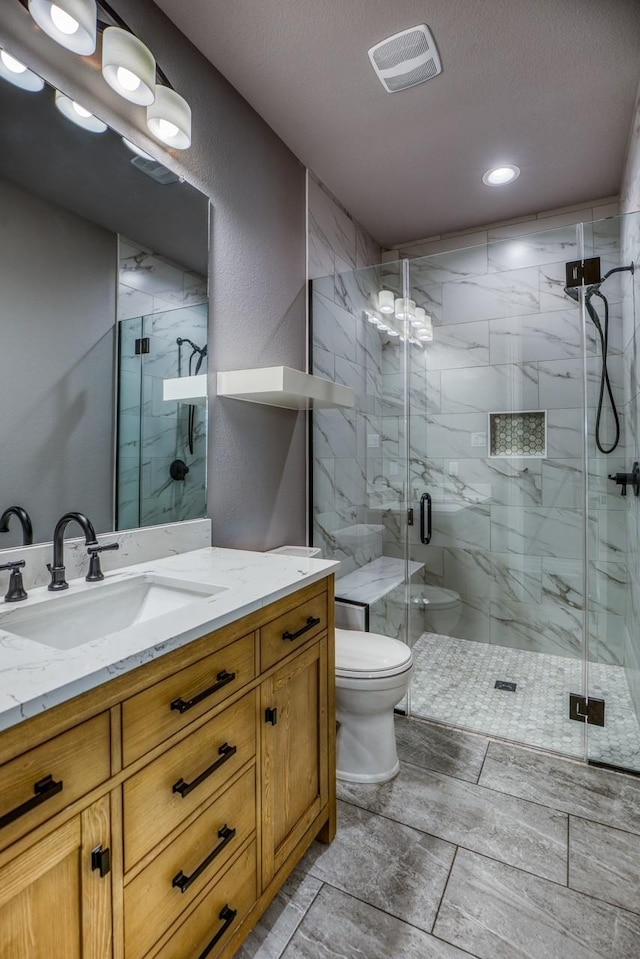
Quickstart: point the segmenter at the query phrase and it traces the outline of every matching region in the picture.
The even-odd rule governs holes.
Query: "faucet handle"
[[[26,564],[24,560],[19,560],[0,565],[0,570],[10,570],[11,573],[8,590],[5,596],[5,602],[16,602],[26,600],[28,595],[24,588],[21,570]]]
[[[100,561],[100,553],[105,551],[118,550],[120,544],[116,542],[109,544],[101,545],[97,543],[88,547],[87,551],[90,556],[90,560],[89,571],[86,577],[86,582],[96,582],[104,580],[104,575],[101,570]]]

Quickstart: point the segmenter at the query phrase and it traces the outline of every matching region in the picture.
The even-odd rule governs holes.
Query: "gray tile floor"
[[[313,845],[235,959],[516,959],[640,959],[640,779],[417,720],[397,718],[397,732],[401,769],[397,778],[384,785],[339,785],[339,832],[332,846]]]

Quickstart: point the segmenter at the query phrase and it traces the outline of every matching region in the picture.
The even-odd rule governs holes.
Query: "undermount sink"
[[[71,649],[208,598],[229,588],[209,584],[195,583],[153,574],[147,574],[111,583],[105,583],[77,593],[67,593],[29,608],[14,609],[0,617],[0,629],[57,649]]]

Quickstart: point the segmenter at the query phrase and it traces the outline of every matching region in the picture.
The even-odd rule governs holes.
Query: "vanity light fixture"
[[[412,299],[396,298],[394,306],[394,314],[396,319],[401,320],[412,320],[415,316],[416,302]]]
[[[519,177],[520,173],[520,169],[516,165],[510,164],[505,164],[486,171],[482,178],[484,184],[491,186],[500,186],[509,184]]]
[[[414,318],[411,319],[411,325],[415,328],[419,329],[424,325],[426,314],[426,312],[424,308],[417,306],[415,309],[415,313]]]
[[[31,16],[42,30],[55,41],[70,51],[80,55],[88,56],[94,54],[96,47],[97,21],[97,9],[96,0],[29,0],[28,7]]]
[[[107,129],[107,125],[102,121],[87,110],[80,104],[73,100],[56,89],[55,96],[55,102],[56,106],[65,117],[77,125],[90,132],[95,133],[104,133]]]
[[[381,290],[378,295],[378,308],[381,313],[386,314],[392,314],[394,311],[394,293],[389,290]]]
[[[416,332],[417,339],[424,343],[433,341],[434,337],[433,324],[430,316],[426,316],[425,323],[422,329]]]
[[[102,72],[105,80],[120,96],[135,104],[147,106],[154,101],[156,94],[156,62],[150,51],[135,35],[124,29],[114,26],[105,28],[102,38]]]
[[[35,73],[27,68],[23,63],[4,50],[0,48],[0,76],[4,79],[23,90],[30,92],[40,92],[44,86],[44,80]]]
[[[77,54],[88,56],[95,52],[97,32],[102,33],[102,71],[104,79],[113,90],[130,102],[147,108],[147,126],[152,135],[166,146],[175,150],[184,150],[190,148],[192,135],[191,108],[185,99],[175,91],[150,51],[106,0],[20,0],[43,31],[64,47]]]
[[[147,124],[151,133],[167,146],[180,150],[188,149],[191,144],[191,110],[187,101],[172,89],[166,86],[158,85],[155,91],[155,101],[147,107]]]

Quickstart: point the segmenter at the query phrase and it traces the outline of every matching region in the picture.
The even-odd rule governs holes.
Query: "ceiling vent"
[[[136,167],[140,171],[150,177],[157,183],[161,185],[168,185],[180,182],[180,177],[165,167],[154,159],[137,156],[130,160],[132,166]]]
[[[368,54],[375,71],[386,91],[392,93],[407,89],[434,77],[442,72],[441,61],[432,35],[427,25],[421,24],[396,34],[380,42],[369,49]]]

